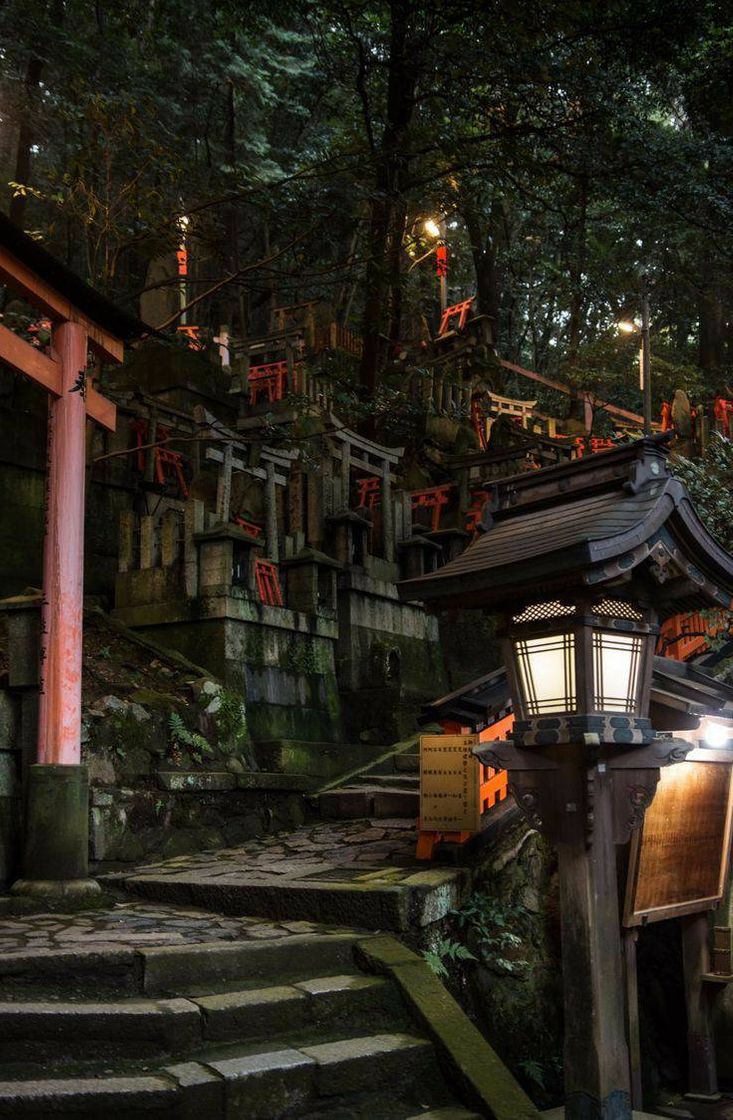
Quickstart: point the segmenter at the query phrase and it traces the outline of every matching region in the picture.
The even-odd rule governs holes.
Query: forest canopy
[[[9,215],[63,260],[126,307],[137,310],[144,291],[171,289],[178,281],[153,266],[186,239],[191,264],[187,296],[198,324],[213,334],[225,322],[240,337],[263,331],[273,307],[313,299],[327,301],[338,321],[364,336],[360,380],[371,391],[379,381],[379,339],[416,339],[435,329],[439,312],[431,222],[441,221],[449,251],[449,302],[475,295],[477,311],[492,317],[501,357],[581,384],[606,378],[613,397],[639,408],[634,343],[614,330],[618,318],[638,315],[641,284],[649,284],[657,396],[682,383],[712,393],[730,384],[733,227],[733,21],[724,3],[674,0],[539,0],[535,3],[344,0],[272,4],[224,0],[5,0],[0,6],[0,155],[4,200]]]

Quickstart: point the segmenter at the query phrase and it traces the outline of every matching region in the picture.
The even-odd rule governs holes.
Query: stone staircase
[[[332,931],[256,941],[217,942],[119,950],[84,949],[18,953],[0,962],[0,1116],[87,1118],[114,1114],[115,1119],[277,1120],[286,1117],[314,1120],[472,1120],[484,1115],[501,1120],[531,1120],[538,1115],[506,1070],[422,961],[392,938]],[[490,1078],[497,1102],[488,1103],[486,1084]]]
[[[373,762],[322,789],[315,797],[321,817],[325,819],[372,819],[407,818],[417,820],[419,813],[419,756],[417,739],[400,744]]]

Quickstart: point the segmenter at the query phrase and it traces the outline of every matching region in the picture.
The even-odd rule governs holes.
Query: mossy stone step
[[[117,1000],[104,1003],[81,1001],[12,1002],[0,1004],[0,1061],[4,1063],[46,1063],[67,1059],[79,1062],[107,1058],[144,1057],[162,1053],[182,1054],[212,1043],[262,1038],[322,1025],[332,1031],[339,1023],[372,1028],[393,1026],[404,1018],[404,1010],[396,990],[379,977],[349,974],[319,977],[261,989],[228,992],[184,999]]]
[[[405,1118],[405,1120],[482,1120],[478,1113],[468,1111],[462,1108],[449,1107],[445,1108],[433,1109]]]
[[[419,813],[419,790],[415,788],[405,788],[399,785],[377,784],[364,778],[357,784],[340,787],[321,794],[318,798],[319,811],[323,818],[345,820],[367,818],[385,819],[398,818],[416,818]]]
[[[131,1120],[152,1114],[156,1118],[206,1116],[208,1120],[242,1117],[252,1120],[276,1120],[285,1115],[295,1115],[317,1099],[387,1089],[396,1098],[408,1088],[431,1078],[435,1063],[431,1043],[400,1031],[346,1038],[296,1049],[291,1047],[269,1049],[213,1061],[180,1063],[166,1067],[159,1076],[53,1078],[44,1080],[0,1082],[0,1116],[23,1116],[41,1120],[50,1116],[97,1117],[113,1111],[116,1119]]]
[[[0,1082],[0,1117],[22,1117],[34,1120],[46,1120],[53,1116],[96,1118],[113,1113],[115,1120],[139,1120],[150,1115],[157,1120],[171,1120],[180,1114],[178,1089],[173,1079],[157,1076],[85,1078],[59,1078],[29,1081]]]

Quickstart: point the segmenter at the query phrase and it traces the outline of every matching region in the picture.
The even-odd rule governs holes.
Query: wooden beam
[[[6,249],[0,245],[0,281],[56,322],[70,321],[78,323],[86,330],[90,346],[104,359],[120,363],[123,359],[124,349],[122,341],[110,334],[86,316],[58,291],[40,278]]]
[[[568,385],[550,378],[506,360],[499,360],[501,366],[529,379],[561,392],[566,395],[571,395],[571,390]],[[626,409],[598,400],[596,406],[601,408],[614,415],[643,427],[643,417]]]
[[[59,363],[4,326],[0,324],[0,359],[7,364],[15,371],[28,377],[42,386],[56,396],[61,395],[61,369]]]
[[[92,385],[88,383],[86,391],[86,401],[87,417],[109,431],[116,431],[116,405],[97,391]]]
[[[54,359],[32,345],[4,326],[0,324],[0,359],[17,372],[31,379],[56,396],[61,394],[61,379],[60,364]],[[116,427],[116,406],[102,395],[89,384],[86,391],[86,407],[88,417],[110,431],[114,431]]]

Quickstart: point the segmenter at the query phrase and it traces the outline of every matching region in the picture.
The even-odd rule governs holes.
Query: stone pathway
[[[246,870],[248,878],[255,882],[281,875],[287,879],[311,879],[334,876],[361,879],[379,870],[389,879],[403,878],[413,873],[416,867],[426,867],[415,860],[415,829],[413,820],[390,819],[373,822],[368,820],[320,822],[265,838],[252,840],[240,847],[204,851],[136,867],[136,875],[174,875],[186,870],[217,878]],[[130,871],[113,872],[104,878],[110,882],[129,878]]]
[[[16,955],[62,949],[122,949],[229,941],[259,940],[315,932],[319,929],[314,923],[302,921],[269,922],[254,918],[224,916],[197,909],[147,903],[142,901],[123,901],[104,909],[71,914],[47,913],[0,919],[0,960]]]
[[[223,913],[257,915],[277,920],[295,918],[361,928],[406,930],[441,919],[450,908],[460,904],[469,881],[467,869],[416,862],[414,822],[402,819],[379,820],[322,821],[267,838],[250,841],[244,846],[182,856],[105,876],[106,882],[152,899],[184,905],[197,905]]]

